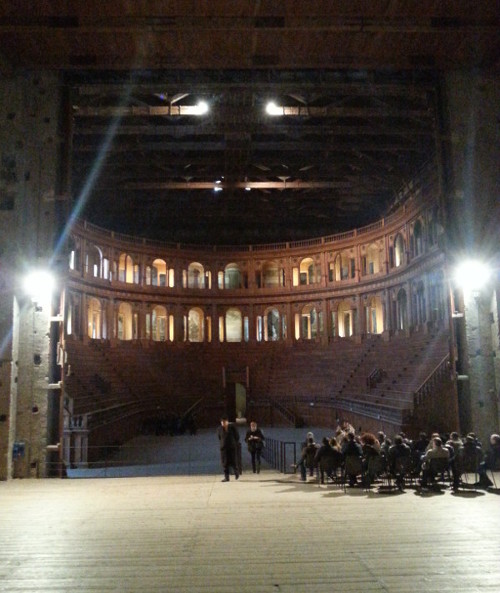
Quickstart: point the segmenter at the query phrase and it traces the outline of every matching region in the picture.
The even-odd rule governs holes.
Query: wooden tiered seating
[[[66,381],[66,391],[73,401],[73,414],[89,414],[89,430],[135,417],[139,420],[166,412],[181,416],[198,401],[208,408],[219,409],[224,406],[222,371],[244,373],[246,368],[250,369],[251,383],[247,405],[265,405],[288,411],[281,420],[300,417],[312,421],[311,405],[387,420],[398,425],[406,424],[418,402],[414,395],[423,382],[447,354],[447,337],[444,332],[433,335],[421,333],[408,337],[398,336],[386,342],[374,335],[360,344],[348,339],[337,340],[330,344],[311,342],[293,343],[228,344],[156,343],[121,342],[111,345],[105,341],[93,341],[87,344],[73,340],[67,342],[68,363],[72,366]],[[366,381],[374,369],[381,369],[375,386]]]

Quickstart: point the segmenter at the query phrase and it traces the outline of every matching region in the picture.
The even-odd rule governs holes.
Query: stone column
[[[500,218],[500,206],[498,198],[498,164],[500,160],[500,145],[498,141],[498,106],[500,102],[500,88],[497,77],[477,70],[448,72],[443,79],[438,103],[440,128],[437,142],[443,200],[443,208],[446,231],[446,254],[451,274],[458,255],[488,261],[498,255],[498,222]],[[472,291],[464,295],[463,324],[459,329],[459,365],[461,369],[459,385],[459,411],[462,430],[471,430],[477,433],[485,444],[491,432],[498,432],[499,420],[498,325],[498,300],[499,281],[498,272],[490,285],[482,291]]]

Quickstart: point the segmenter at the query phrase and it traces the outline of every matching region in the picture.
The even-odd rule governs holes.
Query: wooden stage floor
[[[500,498],[496,492],[420,494],[411,489],[402,494],[384,495],[355,489],[344,491],[337,486],[302,483],[293,475],[283,476],[268,468],[259,475],[244,473],[239,480],[221,484],[221,475],[137,477],[75,480],[18,480],[0,483],[0,591],[15,593],[107,592],[120,593],[227,593],[313,593],[339,591],[345,593],[500,592]]]

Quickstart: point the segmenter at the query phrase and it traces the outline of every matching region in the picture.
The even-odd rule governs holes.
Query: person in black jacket
[[[252,465],[253,473],[260,473],[261,459],[261,453],[265,442],[264,435],[258,427],[256,422],[252,421],[245,437],[245,442],[247,443],[248,451],[250,452]]]
[[[233,423],[229,423],[228,416],[222,415],[220,423],[217,433],[219,441],[221,459],[222,467],[223,465],[224,477],[223,482],[229,482],[230,469],[232,466],[236,481],[239,477],[239,473],[237,457],[237,453],[239,441],[239,434],[237,428]]]
[[[328,439],[324,436],[321,447],[317,450],[314,461],[315,465],[319,468],[320,476],[320,483],[325,484],[325,476],[334,479],[334,473],[336,473],[338,467],[340,467],[342,463],[342,454],[339,448],[332,447]]]

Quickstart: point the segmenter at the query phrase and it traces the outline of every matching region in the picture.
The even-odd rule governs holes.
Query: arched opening
[[[230,263],[225,267],[224,272],[224,288],[229,289],[237,289],[242,287],[242,279],[241,272],[238,265],[235,263]]]
[[[187,287],[193,289],[205,289],[205,277],[204,268],[202,264],[198,262],[194,262],[188,265],[188,272]]]
[[[362,275],[369,275],[378,274],[380,270],[380,254],[378,246],[375,244],[370,244],[366,249],[366,254],[362,258],[361,264],[362,270]]]
[[[101,339],[101,304],[99,300],[95,298],[90,298],[88,302],[87,318],[88,322],[88,337],[92,339]]]
[[[427,321],[426,316],[426,302],[425,289],[423,281],[419,281],[415,287],[414,298],[414,303],[413,307],[415,319],[415,323],[418,325],[423,325]]]
[[[333,270],[334,281],[340,281],[347,280],[355,277],[355,261],[349,252],[344,251],[335,255]]]
[[[338,322],[338,335],[341,337],[349,337],[353,335],[354,331],[354,316],[353,311],[351,305],[348,301],[342,301],[338,308],[337,324]]]
[[[102,252],[100,248],[94,245],[90,244],[87,246],[87,250],[85,258],[85,273],[92,276],[96,278],[102,277]]]
[[[242,342],[242,315],[239,309],[231,308],[226,311],[225,319],[226,337],[226,342]]]
[[[404,264],[405,245],[404,240],[401,234],[397,234],[394,241],[394,267],[398,267]]]
[[[267,341],[277,341],[281,339],[280,314],[276,308],[266,310],[265,315],[266,322],[265,327],[265,332],[264,339]]]
[[[153,262],[151,272],[151,284],[154,286],[158,286],[163,287],[167,286],[167,266],[165,261],[161,259],[155,259]]]
[[[118,280],[121,282],[134,283],[134,265],[133,261],[131,257],[125,253],[121,253],[119,257],[118,268]]]
[[[382,302],[379,296],[374,296],[369,299],[366,309],[366,329],[367,333],[372,334],[381,334],[383,331],[383,309]]]
[[[130,340],[134,338],[132,308],[130,304],[121,302],[118,309],[117,322],[117,338],[121,340]]]
[[[413,256],[416,257],[423,253],[423,231],[422,222],[419,220],[417,220],[414,225],[413,232]]]
[[[406,330],[408,325],[407,316],[407,295],[405,289],[400,289],[397,295],[397,330]]]
[[[307,285],[312,284],[316,282],[316,278],[315,267],[314,262],[312,258],[304,258],[301,262],[299,268],[299,285]]]
[[[301,314],[301,318],[300,337],[305,340],[312,340],[318,337],[319,333],[320,323],[318,311],[314,305],[305,305],[302,310]]]
[[[198,308],[193,308],[189,310],[188,317],[188,342],[204,342],[204,315],[202,309]]]
[[[166,341],[167,337],[167,309],[163,306],[158,305],[153,308],[152,315],[152,337],[153,341]]]

